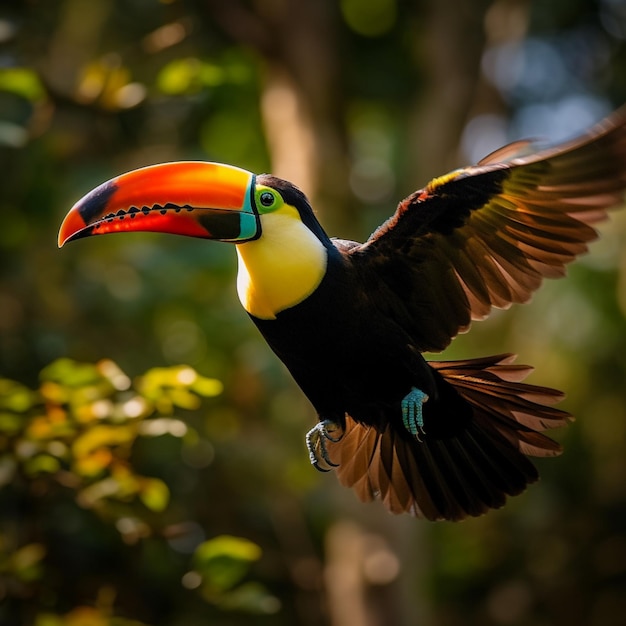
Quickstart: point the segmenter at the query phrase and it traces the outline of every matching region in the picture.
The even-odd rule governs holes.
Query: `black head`
[[[257,185],[264,185],[278,191],[286,204],[294,207],[298,212],[303,223],[327,246],[332,246],[330,239],[318,221],[307,197],[299,188],[290,182],[268,174],[260,174],[256,178]]]

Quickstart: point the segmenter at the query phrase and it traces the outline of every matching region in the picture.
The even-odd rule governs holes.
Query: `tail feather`
[[[560,454],[562,448],[551,439],[539,433],[543,430],[562,426],[572,420],[570,413],[548,406],[563,399],[562,392],[549,388],[512,381],[508,376],[514,367],[516,378],[522,371],[524,377],[533,370],[530,366],[510,366],[513,355],[499,355],[476,360],[480,369],[472,368],[472,361],[433,362],[429,364],[442,374],[473,407],[475,419],[482,425],[489,421],[505,437],[514,444],[518,443],[523,454],[534,456],[554,456]]]
[[[560,446],[539,431],[564,425],[572,418],[567,412],[549,406],[563,398],[557,390],[521,383],[533,368],[513,364],[514,355],[500,355],[478,359],[429,363],[472,409],[472,417],[463,429],[456,429],[449,437],[424,435],[421,441],[405,432],[394,420],[387,420],[383,428],[361,424],[347,415],[344,434],[339,442],[328,442],[328,451],[333,462],[338,464],[337,473],[341,483],[354,489],[361,501],[379,500],[393,513],[407,512],[431,520],[447,519],[456,520],[479,515],[504,504],[507,496],[517,495],[538,478],[537,470],[526,456],[552,456],[560,453]],[[446,414],[434,416],[445,425]]]

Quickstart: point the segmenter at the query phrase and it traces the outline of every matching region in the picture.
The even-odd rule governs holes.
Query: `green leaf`
[[[221,609],[243,611],[248,613],[269,615],[277,613],[281,609],[281,604],[279,599],[269,593],[267,589],[259,583],[255,582],[246,582],[232,591],[224,594],[215,602]]]
[[[142,480],[141,488],[139,496],[144,505],[151,510],[155,512],[162,512],[168,505],[170,497],[170,491],[166,484],[161,480],[154,478],[147,478]]]
[[[48,454],[39,454],[26,460],[23,465],[25,473],[32,476],[40,474],[54,474],[59,471],[61,465],[58,459]]]
[[[228,535],[222,535],[202,543],[197,549],[194,555],[195,569],[201,574],[204,583],[208,590],[214,592],[223,592],[231,589],[240,582],[247,573],[251,563],[259,559],[261,555],[261,548],[256,544],[246,539]]]
[[[137,432],[135,426],[117,425],[98,425],[87,430],[75,439],[72,448],[74,455],[79,458],[89,455],[98,448],[103,447],[112,447],[123,444],[129,443],[135,439]]]
[[[220,395],[223,391],[223,384],[220,380],[205,377],[198,375],[197,379],[190,387],[191,390],[204,397],[214,397]]]
[[[167,413],[172,411],[173,405],[190,410],[197,409],[200,404],[198,396],[212,397],[221,393],[223,386],[221,382],[217,380],[200,376],[192,367],[185,365],[180,365],[171,367],[153,368],[148,370],[138,382],[138,387],[143,396],[157,404],[160,413]]]
[[[0,70],[0,90],[6,91],[20,96],[32,102],[42,101],[45,96],[45,91],[41,82],[36,72],[31,69],[25,68],[9,68]]]
[[[0,411],[0,432],[6,434],[10,435],[15,434],[20,431],[23,424],[23,420],[18,414]]]
[[[35,621],[34,626],[66,626],[65,622],[61,616],[55,615],[51,613],[39,613],[36,617]]]
[[[62,358],[53,362],[42,370],[40,375],[42,379],[60,383],[72,387],[82,387],[102,381],[103,377],[96,365],[88,363],[80,363],[68,358]]]
[[[42,572],[41,563],[46,553],[46,549],[44,545],[39,543],[33,543],[24,546],[15,551],[11,556],[11,568],[18,578],[24,581],[32,581],[40,578]]]
[[[351,29],[360,35],[368,37],[379,37],[389,32],[393,27],[397,17],[397,13],[396,0],[369,0],[365,2],[357,0],[342,0],[341,5],[343,16],[346,22]]]
[[[197,58],[190,57],[172,61],[162,68],[157,78],[157,86],[164,93],[171,95],[179,95],[198,92],[205,87],[213,87],[224,83],[224,70],[217,65],[208,62],[204,62]]]
[[[27,411],[37,404],[39,400],[38,394],[32,391],[25,386],[9,379],[0,379],[0,407],[16,413],[23,413]]]

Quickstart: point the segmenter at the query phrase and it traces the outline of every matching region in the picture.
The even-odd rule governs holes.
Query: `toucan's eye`
[[[279,193],[272,189],[265,187],[259,187],[256,192],[256,202],[258,210],[263,213],[273,211],[279,208],[282,203],[282,198]]]
[[[260,195],[260,202],[263,206],[268,207],[269,207],[274,203],[275,199],[273,194],[269,192],[262,192]]]

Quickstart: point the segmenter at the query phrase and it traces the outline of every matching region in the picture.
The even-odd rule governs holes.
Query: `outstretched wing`
[[[598,236],[590,224],[605,218],[605,210],[622,203],[626,185],[626,109],[608,118],[578,140],[530,155],[515,156],[527,152],[529,144],[517,143],[498,151],[475,166],[458,170],[436,179],[401,202],[395,214],[364,243],[349,250],[349,255],[371,291],[370,297],[411,334],[421,351],[439,351],[444,349],[455,335],[468,329],[472,319],[484,319],[493,307],[506,308],[512,304],[526,302],[545,277],[559,277],[565,274],[565,265],[587,250],[587,244]]]

